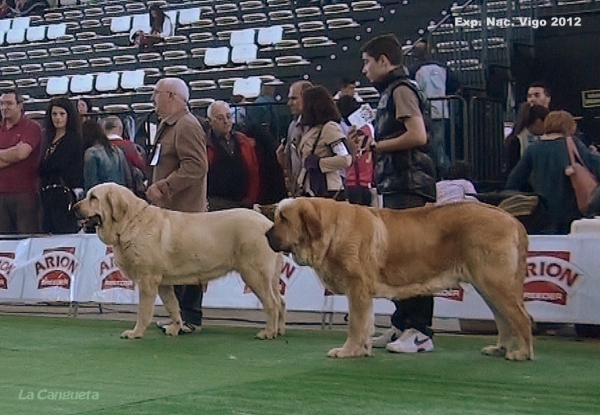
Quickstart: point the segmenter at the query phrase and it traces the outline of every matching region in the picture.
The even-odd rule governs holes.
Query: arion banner
[[[0,240],[0,302],[31,302],[52,301],[136,304],[139,296],[136,284],[120,271],[114,262],[112,248],[105,245],[94,235],[79,234],[14,240]],[[526,308],[537,322],[546,322],[600,324],[600,256],[597,252],[600,245],[600,233],[582,233],[560,236],[531,236],[524,294]],[[344,296],[330,295],[311,268],[299,266],[287,257],[281,273],[280,288],[289,310],[347,312],[347,302]],[[444,318],[493,319],[492,312],[470,284],[462,284],[437,294],[434,311],[436,317]],[[238,274],[232,273],[208,284],[203,305],[210,308],[260,309],[262,304],[243,282]],[[388,314],[394,311],[392,303],[384,299],[376,299],[374,308],[377,314]]]

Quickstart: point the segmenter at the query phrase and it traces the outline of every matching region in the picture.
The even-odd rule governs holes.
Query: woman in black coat
[[[54,234],[76,233],[79,229],[77,220],[70,209],[76,198],[76,193],[83,191],[83,150],[80,119],[73,103],[65,97],[51,99],[46,112],[46,149],[40,165],[40,173],[42,193],[43,221],[44,232]]]

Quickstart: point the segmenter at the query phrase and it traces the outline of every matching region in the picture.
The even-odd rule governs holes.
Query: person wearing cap
[[[206,146],[206,134],[199,121],[188,109],[189,89],[186,83],[178,78],[163,78],[157,82],[153,95],[155,109],[160,119],[156,134],[154,151],[150,158],[153,169],[152,182],[146,193],[147,201],[162,208],[184,212],[205,212],[207,207],[206,197],[208,164]],[[182,334],[198,331],[202,322],[202,285],[191,285],[189,286],[176,286],[175,291],[180,305],[183,321]],[[160,328],[164,328],[173,322],[168,321],[156,323]]]

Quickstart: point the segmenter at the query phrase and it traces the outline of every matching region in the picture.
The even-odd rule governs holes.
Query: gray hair
[[[186,103],[189,101],[189,89],[187,85],[183,80],[179,78],[168,77],[162,79],[158,81],[157,86],[160,84],[165,86],[169,91],[178,96]]]
[[[207,114],[208,118],[213,118],[214,109],[217,107],[221,106],[226,107],[228,111],[232,111],[228,103],[224,101],[220,100],[216,100],[210,104],[207,110]]]

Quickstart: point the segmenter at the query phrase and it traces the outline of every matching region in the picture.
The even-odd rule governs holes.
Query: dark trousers
[[[393,300],[396,309],[391,318],[391,324],[398,329],[403,331],[407,329],[414,328],[431,337],[434,333],[431,329],[432,322],[434,301],[433,296],[420,296],[402,300]],[[404,194],[392,194],[390,195],[383,195],[383,206],[387,208],[396,209],[404,209],[423,206],[427,203],[427,199],[420,195]]]
[[[184,286],[174,286],[175,293],[178,300],[183,321],[197,325],[202,325],[202,315],[203,317],[202,309],[203,289],[202,285],[188,285]]]
[[[0,193],[0,234],[35,234],[40,232],[40,205],[39,196],[36,191],[32,193]]]
[[[79,229],[78,221],[71,209],[75,201],[75,197],[71,190],[65,187],[59,186],[57,187],[50,187],[42,191],[41,197],[43,213],[43,230],[45,233],[58,234],[78,233]]]
[[[356,204],[366,206],[370,206],[372,202],[372,194],[370,189],[366,187],[362,187],[350,187],[346,188],[346,194],[348,202],[352,204]]]

